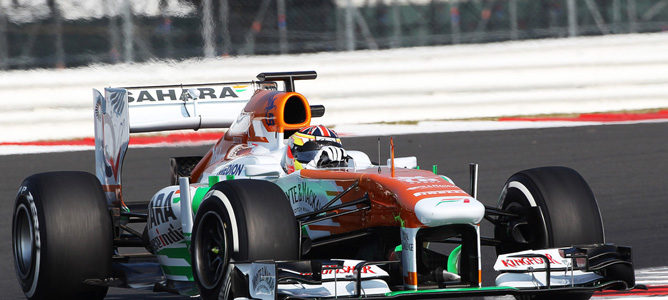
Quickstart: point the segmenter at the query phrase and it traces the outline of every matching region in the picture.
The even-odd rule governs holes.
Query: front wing
[[[389,284],[393,281],[391,277],[392,265],[399,265],[399,261],[385,261],[373,262],[354,260],[322,260],[275,262],[271,261],[235,263],[232,276],[235,297],[243,297],[259,299],[368,298],[432,298],[505,295],[546,295],[551,294],[566,297],[570,294],[581,294],[604,290],[628,290],[635,287],[635,283],[630,253],[630,248],[611,245],[589,245],[568,248],[527,251],[502,256],[498,259],[534,257],[546,259],[540,261],[545,267],[528,267],[521,270],[505,269],[497,279],[497,285],[487,287],[469,286],[456,282],[446,282],[436,286],[423,286],[415,290],[403,290]],[[544,252],[561,251],[562,261],[572,261],[566,266],[551,266],[555,260],[546,258]],[[508,276],[521,275],[512,278],[516,281],[507,281]]]

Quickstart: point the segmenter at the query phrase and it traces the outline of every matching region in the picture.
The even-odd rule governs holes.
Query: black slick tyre
[[[564,167],[541,167],[518,172],[510,177],[505,184],[500,200],[500,208],[507,211],[514,212],[527,217],[523,220],[526,224],[518,226],[514,236],[519,235],[519,239],[524,239],[527,243],[518,243],[516,238],[513,242],[511,228],[500,226],[495,227],[495,237],[506,242],[496,248],[499,254],[524,250],[604,243],[604,233],[602,221],[597,202],[590,188],[581,175],[572,169]],[[533,210],[536,215],[530,216]]]
[[[110,273],[113,242],[112,225],[103,190],[97,178],[89,173],[81,172],[52,172],[32,175],[24,180],[19,189],[14,208],[12,227],[12,241],[15,269],[21,288],[28,299],[102,299],[106,295],[107,287],[88,285],[83,282],[87,279],[105,279]]]
[[[538,249],[564,247],[579,245],[600,244],[604,243],[604,230],[597,202],[589,186],[579,173],[572,169],[564,167],[541,167],[521,171],[516,173],[509,178],[504,186],[500,200],[500,208],[521,216],[519,220],[512,220],[505,226],[495,226],[495,239],[502,241],[496,248],[498,254],[520,251],[530,249]],[[522,299],[590,299],[592,292],[570,292],[568,293],[548,293],[536,295],[524,295],[515,298]]]
[[[203,299],[230,299],[234,297],[248,297],[243,290],[234,288],[235,283],[231,281],[230,261],[271,260],[291,260],[298,259],[299,243],[298,226],[288,199],[279,187],[269,181],[240,179],[220,182],[213,186],[204,198],[197,212],[193,225],[191,257],[194,277]]]

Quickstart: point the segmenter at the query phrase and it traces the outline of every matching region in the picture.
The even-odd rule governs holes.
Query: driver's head
[[[347,155],[343,149],[341,141],[336,132],[321,125],[317,126],[312,126],[301,129],[290,137],[288,141],[288,157],[292,156],[295,170],[306,168],[339,167],[346,167]]]

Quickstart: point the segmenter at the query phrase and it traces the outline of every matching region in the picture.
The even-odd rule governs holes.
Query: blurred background
[[[0,0],[0,70],[77,67],[98,63],[124,63],[171,59],[179,60],[188,58],[342,51],[472,43],[660,31],[668,29],[668,0],[306,0],[151,0],[141,1],[119,0]]]

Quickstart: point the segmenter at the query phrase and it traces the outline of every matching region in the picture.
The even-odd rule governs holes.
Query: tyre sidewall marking
[[[507,184],[507,188],[505,189],[515,188],[522,192],[529,203],[530,207],[536,207],[537,205],[536,201],[531,193],[525,185],[518,181],[512,181]]]
[[[31,193],[28,191],[26,186],[22,186],[19,190],[19,194],[18,197],[27,200],[34,230],[33,235],[34,237],[35,249],[34,253],[35,257],[35,263],[33,277],[31,286],[29,290],[25,294],[28,298],[33,297],[37,289],[40,272],[41,248],[40,230],[39,225],[37,209],[34,199]],[[18,279],[22,282],[20,278]]]
[[[234,211],[231,203],[224,193],[220,191],[213,189],[207,193],[204,198],[206,199],[216,197],[222,202],[226,209],[226,212],[230,221],[232,229],[233,251],[238,253],[239,249],[239,234],[238,227]]]
[[[228,262],[228,266],[222,279],[222,283],[218,298],[221,299],[228,299],[229,297],[230,292],[231,288],[231,273],[234,268],[236,267],[230,262],[232,261]]]
[[[539,207],[541,212],[540,216],[541,218],[544,234],[547,234],[546,239],[546,243],[551,244],[550,240],[552,239],[551,227],[548,227],[547,221],[545,215],[547,212],[549,215],[549,212],[544,211],[543,207],[540,207],[537,203],[534,196],[526,186],[522,182],[518,181],[511,181],[507,183],[507,184],[504,190],[504,194],[501,201],[505,201],[505,195],[507,194],[507,190],[513,188],[519,190],[524,196],[526,200],[531,207]]]

